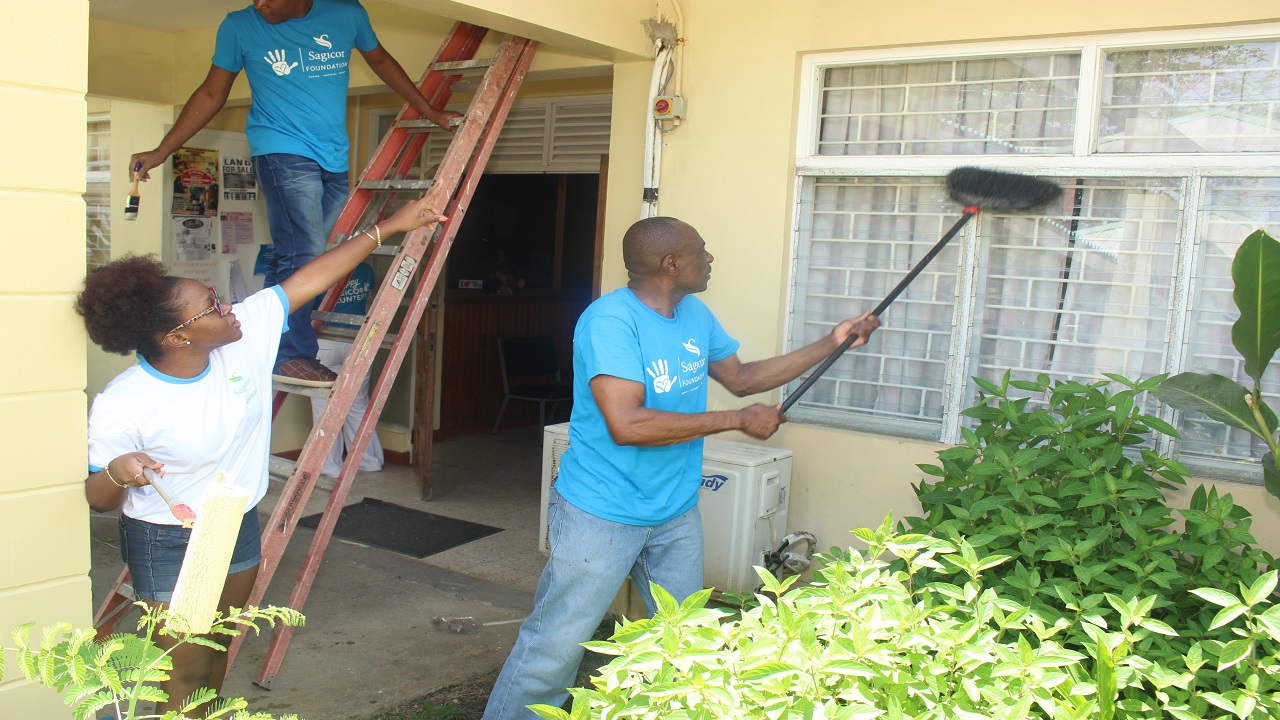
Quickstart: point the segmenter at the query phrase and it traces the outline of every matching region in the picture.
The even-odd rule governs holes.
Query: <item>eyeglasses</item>
[[[192,324],[205,316],[215,312],[221,317],[226,315],[223,309],[216,291],[213,287],[207,287],[212,296],[212,305],[203,311],[169,331],[169,333],[174,333]]]

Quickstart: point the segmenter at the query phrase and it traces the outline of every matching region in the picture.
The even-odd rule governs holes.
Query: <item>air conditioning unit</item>
[[[765,554],[776,550],[787,531],[789,499],[793,453],[788,450],[710,438],[704,441],[703,477],[699,502],[704,532],[704,584],[722,591],[750,592],[761,584],[753,566],[763,566]],[[543,553],[549,553],[547,514],[548,491],[558,476],[560,459],[569,446],[568,422],[544,428],[541,499],[538,543]]]

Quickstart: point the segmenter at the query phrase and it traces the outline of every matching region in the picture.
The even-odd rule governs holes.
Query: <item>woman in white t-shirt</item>
[[[90,272],[75,305],[92,340],[110,353],[136,352],[139,363],[120,374],[95,398],[89,417],[89,471],[85,492],[91,508],[102,512],[121,508],[121,553],[131,572],[135,594],[152,605],[170,601],[190,534],[149,484],[144,467],[164,477],[174,492],[195,505],[221,472],[251,494],[219,607],[243,607],[255,581],[260,560],[260,537],[256,506],[267,490],[273,364],[289,310],[304,306],[341,279],[382,242],[382,237],[444,220],[423,198],[310,262],[278,286],[265,289],[233,307],[223,305],[215,290],[191,279],[166,276],[163,264],[151,257],[127,257]],[[174,649],[171,677],[163,686],[170,700],[157,706],[157,713],[180,708],[183,700],[201,686],[220,690],[227,654],[190,643]],[[171,646],[172,639],[160,637],[161,646]]]

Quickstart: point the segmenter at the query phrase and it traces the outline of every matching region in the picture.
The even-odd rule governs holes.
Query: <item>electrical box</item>
[[[682,96],[660,96],[655,99],[653,108],[654,118],[660,120],[682,120],[686,117],[687,111],[687,106],[686,99]]]
[[[784,449],[708,438],[704,442],[704,455],[699,503],[704,532],[704,584],[722,591],[751,592],[761,584],[753,566],[764,566],[764,554],[776,550],[787,530],[793,452]],[[558,475],[560,459],[569,446],[568,423],[547,426],[544,431],[541,501],[538,544],[543,553],[549,553],[547,510],[549,490]]]

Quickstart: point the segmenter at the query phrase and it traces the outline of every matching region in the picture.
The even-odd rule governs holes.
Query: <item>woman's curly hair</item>
[[[181,322],[177,317],[182,305],[174,298],[173,289],[179,279],[167,275],[164,265],[154,257],[129,255],[107,265],[91,270],[85,278],[84,289],[76,298],[75,309],[83,317],[89,337],[106,351],[123,355],[135,350],[147,359],[161,355],[159,339],[169,330]]]

